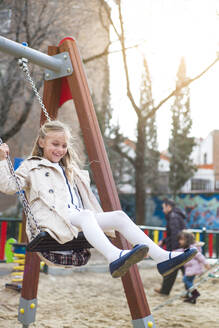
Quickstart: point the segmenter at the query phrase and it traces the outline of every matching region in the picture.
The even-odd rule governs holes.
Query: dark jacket
[[[185,229],[185,220],[186,216],[185,215],[181,210],[177,208],[173,208],[165,217],[167,222],[166,228],[167,234],[166,238],[163,240],[163,244],[165,244],[167,250],[174,250],[178,248],[179,248],[178,239],[178,235],[181,230]]]

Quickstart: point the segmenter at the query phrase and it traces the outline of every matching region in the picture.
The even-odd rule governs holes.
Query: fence
[[[17,239],[19,243],[21,239],[22,226],[21,228],[22,223],[22,219],[18,218],[0,218],[0,261],[4,260],[4,253],[6,240],[10,237],[15,237],[13,238]],[[202,229],[190,229],[195,235],[196,241],[202,241],[205,243],[203,247],[203,254],[210,258],[219,258],[219,231],[211,230],[207,230],[204,228]],[[139,226],[156,244],[162,239],[166,237],[166,228],[162,227],[146,226]]]
[[[204,242],[204,246],[202,248],[203,254],[208,257],[211,258],[219,258],[219,231],[211,230],[207,230],[205,228],[201,229],[188,229],[191,231],[195,234],[196,241],[200,241]],[[146,226],[138,226],[156,243],[157,243],[162,239],[166,237],[166,228],[162,227]]]

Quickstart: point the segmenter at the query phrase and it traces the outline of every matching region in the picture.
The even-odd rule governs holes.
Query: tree
[[[145,176],[145,164],[146,144],[145,138],[146,136],[145,128],[149,119],[153,118],[156,113],[161,107],[165,103],[178,92],[181,88],[185,87],[202,76],[218,61],[219,57],[218,57],[207,67],[199,74],[192,78],[189,78],[179,86],[178,86],[172,91],[156,105],[152,102],[147,104],[147,112],[143,111],[141,106],[134,97],[134,93],[131,88],[129,68],[127,57],[127,52],[125,32],[122,11],[122,0],[117,0],[113,1],[114,5],[117,9],[119,23],[112,17],[110,8],[109,8],[107,0],[99,0],[106,12],[110,23],[117,37],[121,47],[120,49],[122,58],[126,81],[126,88],[127,96],[137,117],[137,130],[136,151],[134,160],[130,159],[133,164],[135,172],[136,207],[136,220],[137,224],[145,223],[144,216],[145,218],[145,190],[143,190],[143,180]],[[122,149],[118,149],[119,147],[115,146],[121,156],[128,158],[128,155]]]
[[[48,44],[52,44],[56,45],[58,41],[74,29],[74,37],[79,39],[79,33],[86,33],[86,26],[95,26],[95,30],[98,34],[100,29],[98,23],[95,24],[91,21],[93,16],[103,19],[101,28],[106,30],[105,34],[108,34],[108,21],[104,23],[104,15],[101,15],[98,0],[91,2],[87,0],[79,2],[75,0],[70,1],[64,0],[60,2],[51,0],[45,1],[22,0],[18,1],[14,0],[10,1],[1,0],[0,3],[0,19],[1,35],[19,43],[26,41],[29,47],[40,50],[46,54]],[[24,74],[18,69],[17,60],[1,53],[0,64],[0,96],[2,100],[0,106],[0,133],[1,137],[5,142],[16,134],[27,120],[32,108],[35,96],[24,80]],[[91,68],[90,62],[98,59],[106,55],[109,45],[104,45],[105,40],[101,32],[102,39],[96,44],[98,49],[104,46],[104,50],[91,51],[86,42],[82,43],[85,49],[85,53],[90,52],[83,61]],[[39,67],[30,65],[31,75],[36,84],[38,91],[43,83],[43,70]],[[74,22],[72,25],[72,11],[74,14]]]
[[[123,153],[129,154],[131,148],[126,145],[126,139],[120,132],[119,126],[111,125],[112,113],[112,109],[110,105],[110,98],[109,87],[103,90],[103,104],[102,108],[98,108],[100,107],[96,100],[93,94],[92,98],[96,111],[97,117],[109,160],[113,174],[114,179],[117,186],[119,194],[124,186],[125,185],[129,185],[133,186],[134,174],[133,166],[130,162],[130,157],[121,156],[120,152],[121,148]],[[104,76],[109,78],[109,73]],[[110,84],[109,83],[105,83],[106,86]]]
[[[136,191],[135,195],[136,211],[136,223],[143,224],[146,217],[146,201],[147,191],[156,191],[157,174],[158,170],[159,153],[157,150],[157,137],[155,121],[155,116],[148,119],[145,119],[153,106],[152,88],[150,75],[146,59],[145,57],[143,61],[142,82],[141,80],[139,111],[138,110],[136,145],[136,150],[134,163],[135,173],[135,183]]]
[[[155,115],[146,120],[145,125],[145,176],[144,174],[145,182],[145,186],[147,190],[151,193],[157,191],[158,185],[158,164],[160,155],[158,151],[156,118],[156,115]],[[154,106],[154,102],[152,92],[152,84],[149,70],[146,58],[145,56],[143,59],[143,67],[141,80],[140,97],[140,106],[142,109],[143,116],[147,116],[150,111]]]
[[[177,74],[177,79],[176,83],[178,90],[175,95],[173,104],[171,109],[172,111],[172,135],[169,144],[170,162],[169,185],[170,189],[175,197],[177,193],[189,178],[192,177],[195,171],[195,167],[192,162],[190,156],[195,145],[194,138],[190,137],[189,135],[191,131],[192,121],[190,115],[190,103],[189,88],[188,86],[180,89],[180,85],[181,85],[187,80],[186,71],[186,66],[184,58],[182,58],[179,67]]]
[[[111,133],[110,137],[111,149],[119,154],[124,159],[122,168],[124,168],[120,174],[120,184],[121,182],[121,176],[127,178],[123,180],[124,184],[130,183],[134,184],[135,190],[136,217],[136,221],[139,225],[145,223],[146,201],[147,191],[152,192],[157,189],[158,165],[159,157],[159,153],[157,149],[157,137],[155,120],[155,116],[145,119],[153,106],[153,101],[150,74],[145,56],[143,59],[141,85],[139,99],[139,106],[136,105],[137,111],[136,141],[132,149],[126,147],[125,142],[126,138],[120,133],[119,127],[114,128],[113,134]]]
[[[4,30],[4,36],[13,40],[19,43],[26,41],[30,47],[37,49],[42,48],[49,34],[55,35],[56,17],[58,17],[57,9],[55,5],[51,7],[48,2],[40,1],[32,1],[24,0],[19,2],[14,0],[15,1],[2,1],[0,5],[0,11],[4,10],[5,14],[5,20],[3,25],[7,25],[8,28]],[[23,74],[18,68],[17,61],[14,57],[1,56],[0,65],[0,97],[5,101],[1,101],[0,108],[0,134],[3,140],[6,141],[19,131],[27,119],[28,116],[32,107],[34,96],[32,90],[24,87],[24,79]],[[37,89],[41,88],[42,82],[42,75],[36,84]],[[32,69],[31,73],[34,79],[36,78],[36,74]]]

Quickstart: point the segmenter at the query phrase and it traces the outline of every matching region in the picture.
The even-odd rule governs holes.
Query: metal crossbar
[[[51,70],[57,72],[61,71],[62,65],[62,60],[48,55],[34,49],[28,47],[24,45],[0,36],[0,51],[1,51],[13,56],[18,59],[23,57],[26,58],[31,61],[31,62],[40,66]]]

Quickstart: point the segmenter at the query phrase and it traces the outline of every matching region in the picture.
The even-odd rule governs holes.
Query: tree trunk
[[[146,205],[145,201],[146,195],[144,184],[142,180],[142,174],[139,172],[141,171],[139,167],[137,171],[136,169],[136,182],[135,180],[136,186],[136,192],[135,196],[136,204],[136,224],[140,225],[144,225],[145,223],[145,219]]]
[[[145,125],[141,118],[139,118],[137,126],[137,136],[136,151],[135,172],[135,181],[136,193],[135,197],[136,203],[136,223],[139,224],[145,224],[145,218],[146,204],[145,200],[146,196],[145,170],[145,154],[146,142]]]

